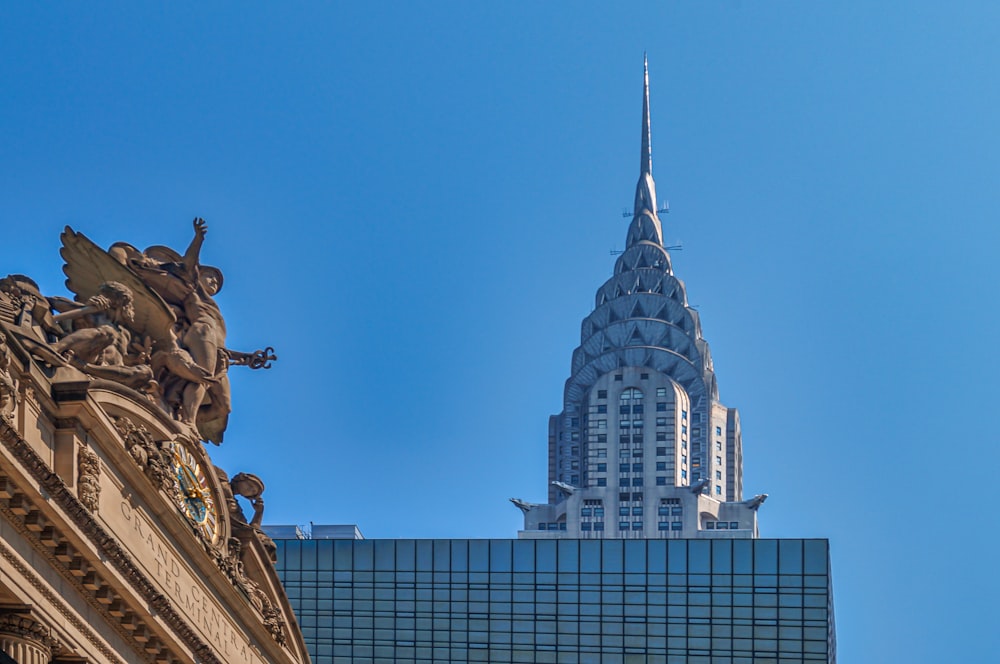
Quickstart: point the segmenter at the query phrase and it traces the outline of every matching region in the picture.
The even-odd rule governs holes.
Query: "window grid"
[[[278,540],[278,569],[315,663],[448,662],[626,662],[643,653],[650,661],[748,664],[757,661],[833,662],[835,649],[832,639],[827,542],[819,540]]]

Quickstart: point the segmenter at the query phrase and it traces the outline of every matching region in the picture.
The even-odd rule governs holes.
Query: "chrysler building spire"
[[[643,98],[642,121],[641,159],[640,168],[640,174],[652,174],[651,147],[651,128],[649,108],[649,89],[648,62],[644,53],[644,75]]]
[[[651,129],[649,99],[648,64],[644,55],[644,74],[640,174],[636,189],[633,213],[634,217],[628,233],[627,244],[628,248],[639,241],[648,241],[663,246],[661,225],[657,212],[655,185],[652,175],[651,146]]]

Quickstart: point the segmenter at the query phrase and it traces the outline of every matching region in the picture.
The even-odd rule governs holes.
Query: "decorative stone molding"
[[[53,418],[53,424],[57,430],[75,430],[78,426],[78,419],[70,417],[68,418]]]
[[[12,613],[0,613],[0,650],[7,654],[20,664],[48,664],[54,654],[59,648],[59,642],[52,636],[48,627],[29,617]]]
[[[28,581],[36,591],[42,595],[61,615],[67,624],[71,625],[87,638],[89,642],[111,662],[115,664],[119,664],[122,662],[115,654],[87,623],[81,620],[77,612],[69,608],[64,601],[52,592],[47,584],[42,581],[33,571],[26,567],[16,555],[0,542],[0,559]]]
[[[285,629],[285,623],[280,610],[268,600],[263,610],[264,624],[277,644],[283,647],[287,645]]]
[[[126,449],[132,458],[143,471],[154,486],[159,488],[175,499],[177,490],[171,471],[172,464],[169,452],[163,443],[155,441],[152,435],[144,425],[135,423],[126,417],[121,416],[114,418],[115,428],[124,440]]]
[[[29,385],[24,387],[22,394],[25,401],[33,405],[37,408],[40,408],[40,404],[37,398],[35,391],[33,387]]]
[[[9,371],[11,356],[10,350],[6,343],[6,335],[0,330],[0,418],[10,421],[13,421],[18,398],[16,387],[12,377]]]
[[[88,447],[80,447],[78,454],[78,497],[81,503],[92,512],[98,512],[100,492],[100,461],[96,453]]]

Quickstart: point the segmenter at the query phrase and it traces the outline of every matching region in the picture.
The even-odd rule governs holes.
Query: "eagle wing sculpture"
[[[526,501],[516,498],[509,498],[510,502],[512,503],[519,509],[526,514],[534,508],[540,506],[535,503],[530,503]]]

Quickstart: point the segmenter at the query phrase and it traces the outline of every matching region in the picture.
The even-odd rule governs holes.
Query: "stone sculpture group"
[[[141,251],[126,242],[116,242],[106,252],[82,234],[67,227],[61,236],[66,284],[76,299],[43,295],[35,281],[23,275],[10,275],[0,280],[0,306],[10,309],[23,332],[14,332],[34,356],[51,366],[76,369],[91,378],[113,381],[142,393],[190,431],[192,438],[219,444],[223,439],[231,407],[228,367],[245,365],[253,369],[269,368],[276,358],[271,347],[249,353],[226,348],[226,324],[214,297],[224,284],[221,270],[200,263],[200,254],[207,232],[207,223],[198,217],[193,221],[194,237],[183,255],[165,246],[153,246]],[[6,410],[5,368],[0,360],[0,413]]]

